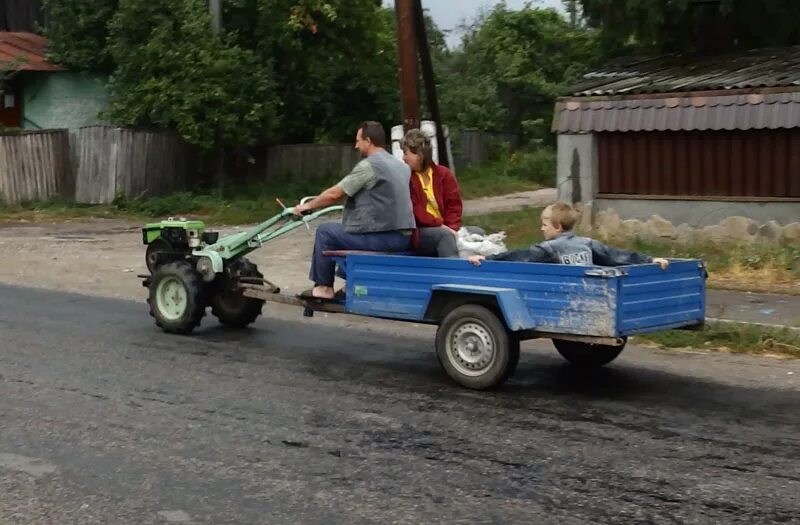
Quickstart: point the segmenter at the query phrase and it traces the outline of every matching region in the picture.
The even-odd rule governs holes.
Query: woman
[[[460,229],[463,207],[460,191],[456,178],[448,168],[435,164],[432,159],[432,148],[429,138],[418,129],[412,129],[407,132],[401,144],[404,153],[403,160],[411,168],[410,191],[414,214],[418,230],[411,240],[419,255],[445,257],[458,257],[458,250],[456,240],[456,232]]]

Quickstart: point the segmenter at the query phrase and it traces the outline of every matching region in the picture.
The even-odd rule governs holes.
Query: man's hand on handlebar
[[[301,203],[292,208],[292,213],[298,217],[301,217],[308,214],[312,212],[312,209],[308,207],[305,203]]]

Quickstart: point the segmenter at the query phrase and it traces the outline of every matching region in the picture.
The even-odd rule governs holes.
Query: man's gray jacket
[[[375,172],[375,184],[371,187],[365,188],[348,198],[345,204],[342,223],[344,231],[353,234],[360,234],[396,231],[410,233],[415,227],[409,187],[410,169],[407,165],[391,156],[385,150],[369,156],[365,160]]]

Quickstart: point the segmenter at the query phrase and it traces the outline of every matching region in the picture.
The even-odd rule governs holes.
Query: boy
[[[471,264],[479,266],[483,260],[553,263],[580,265],[592,265],[613,266],[654,263],[659,265],[663,271],[669,266],[669,260],[662,258],[654,258],[646,255],[614,248],[589,238],[577,236],[571,231],[577,220],[577,213],[569,204],[558,202],[545,208],[541,216],[541,228],[545,241],[527,248],[510,251],[487,257],[476,255],[467,258]]]

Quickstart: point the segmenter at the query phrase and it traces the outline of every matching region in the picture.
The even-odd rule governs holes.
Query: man
[[[368,121],[361,124],[357,129],[355,146],[364,158],[337,184],[327,189],[311,201],[294,206],[294,214],[301,215],[306,212],[335,204],[346,198],[341,224],[331,223],[322,224],[317,230],[309,278],[314,282],[314,287],[299,296],[308,299],[334,299],[335,262],[322,254],[328,250],[357,250],[391,252],[409,251],[411,238],[415,225],[409,189],[410,173],[409,167],[385,151],[385,133],[381,123]]]

